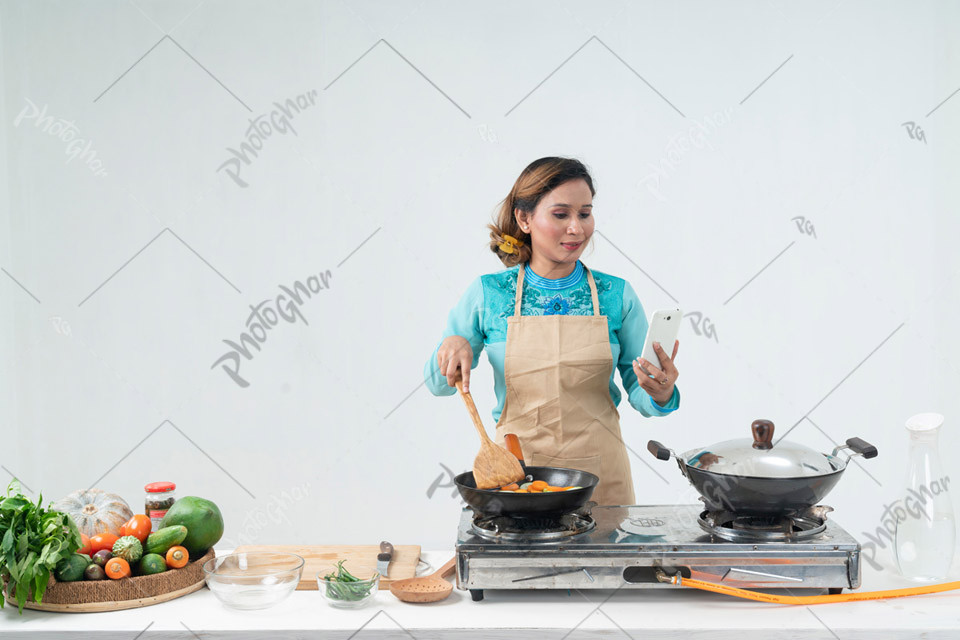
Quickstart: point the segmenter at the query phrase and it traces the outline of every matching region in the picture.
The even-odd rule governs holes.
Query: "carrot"
[[[178,569],[186,566],[189,560],[189,554],[186,548],[182,546],[173,546],[166,552],[165,561],[169,568]]]
[[[519,489],[519,485],[516,483],[511,483],[507,485],[506,485],[501,488],[501,490],[511,491],[515,491]]]
[[[131,572],[129,564],[125,559],[118,557],[114,557],[109,560],[104,567],[104,570],[107,576],[112,579],[118,579],[130,576]]]
[[[549,486],[547,482],[540,480],[536,480],[538,481],[533,481],[530,485],[529,489],[535,491],[541,491],[548,486]]]

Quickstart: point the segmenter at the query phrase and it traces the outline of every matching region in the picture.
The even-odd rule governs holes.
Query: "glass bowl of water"
[[[223,604],[236,609],[261,609],[273,606],[285,599],[296,589],[301,577],[305,559],[296,554],[273,552],[249,552],[226,555],[214,558],[204,563],[203,569],[207,586]]]

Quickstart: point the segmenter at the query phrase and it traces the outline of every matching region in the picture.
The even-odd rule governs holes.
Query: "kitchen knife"
[[[377,556],[377,570],[382,577],[387,577],[389,564],[392,559],[394,551],[394,546],[389,542],[383,540],[380,544],[380,552]]]

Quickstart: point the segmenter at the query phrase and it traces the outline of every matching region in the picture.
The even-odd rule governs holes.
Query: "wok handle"
[[[874,458],[878,455],[878,451],[875,446],[858,437],[854,437],[846,440],[846,445],[852,450],[866,459]]]
[[[648,451],[658,459],[663,460],[669,460],[671,456],[671,450],[667,448],[656,440],[649,440],[647,447]]]

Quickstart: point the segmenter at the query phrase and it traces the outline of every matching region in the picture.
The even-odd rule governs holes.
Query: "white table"
[[[9,606],[0,613],[0,639],[36,639],[47,638],[111,640],[139,640],[210,638],[356,638],[431,639],[435,638],[490,639],[672,638],[721,640],[780,639],[854,640],[863,638],[900,639],[924,637],[928,640],[960,638],[960,591],[909,598],[809,606],[773,605],[674,587],[662,589],[606,591],[487,591],[484,601],[472,602],[469,592],[455,590],[447,600],[423,606],[402,603],[383,590],[369,606],[354,611],[330,608],[315,591],[299,591],[274,608],[258,611],[237,611],[226,608],[206,589],[167,603],[131,610],[93,614],[59,614],[25,610],[22,618]],[[891,567],[880,573],[864,563],[862,591],[910,586]],[[436,568],[452,556],[452,551],[424,552],[423,557]]]

